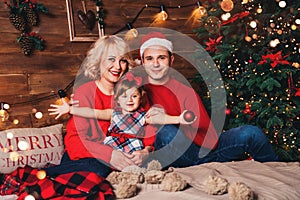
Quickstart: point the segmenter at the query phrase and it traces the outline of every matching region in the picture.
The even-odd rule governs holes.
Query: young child
[[[135,77],[131,72],[127,72],[124,78],[120,80],[116,87],[114,99],[116,105],[115,109],[98,110],[86,107],[81,107],[74,105],[80,102],[73,101],[71,106],[66,102],[64,100],[63,105],[58,105],[50,104],[50,115],[57,115],[56,119],[57,119],[64,114],[68,113],[88,118],[95,118],[105,120],[112,120],[108,130],[107,136],[103,143],[109,145],[115,149],[132,154],[134,151],[146,149],[149,153],[154,150],[153,146],[155,138],[155,129],[151,126],[147,126],[153,123],[151,118],[147,117],[145,106],[143,100],[145,97],[145,92],[143,89],[141,77]],[[188,122],[184,120],[183,116],[186,111],[185,111],[179,116],[171,116],[165,114],[163,119],[158,124],[192,124],[193,122]]]

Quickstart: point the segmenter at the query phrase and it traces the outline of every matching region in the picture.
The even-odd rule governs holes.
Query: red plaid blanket
[[[113,189],[109,182],[102,177],[92,172],[88,172],[84,171],[80,172],[75,172],[59,175],[55,177],[50,177],[48,176],[43,179],[39,179],[37,176],[38,171],[40,170],[27,166],[23,168],[19,168],[9,174],[4,174],[0,176],[0,195],[5,195],[16,194],[20,200],[23,200],[26,196],[31,195],[37,200],[44,199],[50,199],[59,200],[63,199],[68,200],[75,199],[102,200],[106,200],[115,199],[115,196],[113,192]]]

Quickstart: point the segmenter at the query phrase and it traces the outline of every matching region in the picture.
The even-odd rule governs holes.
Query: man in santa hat
[[[151,32],[143,36],[139,52],[141,57],[143,67],[147,75],[147,80],[144,86],[151,105],[156,105],[148,111],[148,116],[161,120],[163,115],[158,114],[164,112],[170,115],[175,116],[179,116],[183,111],[188,110],[193,111],[196,117],[194,121],[191,125],[164,125],[158,129],[155,142],[155,151],[152,155],[152,159],[157,159],[165,167],[173,166],[174,167],[183,167],[201,164],[208,162],[224,162],[245,159],[245,153],[250,155],[254,160],[264,162],[279,160],[271,146],[264,133],[256,126],[247,125],[235,128],[221,133],[217,133],[198,94],[190,87],[182,83],[171,75],[172,67],[174,61],[173,48],[173,44],[162,32]]]

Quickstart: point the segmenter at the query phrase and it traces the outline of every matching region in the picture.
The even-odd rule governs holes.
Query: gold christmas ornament
[[[221,5],[221,9],[226,12],[229,12],[234,8],[234,4],[232,0],[224,0],[220,3]]]
[[[220,29],[220,25],[221,23],[220,19],[214,16],[209,16],[211,17],[208,17],[204,24],[205,29],[210,33],[214,34],[218,33]]]

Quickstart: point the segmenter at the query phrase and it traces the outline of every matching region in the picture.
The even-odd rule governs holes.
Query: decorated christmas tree
[[[222,76],[227,95],[226,121],[224,130],[246,124],[256,125],[263,130],[281,159],[285,161],[300,161],[300,130],[299,126],[300,118],[300,29],[300,1],[260,0],[226,0],[220,1],[210,0],[209,4],[203,5],[202,10],[201,24],[195,31],[200,39],[202,45],[214,60]],[[194,78],[197,82],[204,80],[200,74]]]

